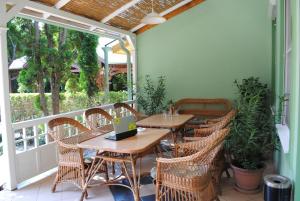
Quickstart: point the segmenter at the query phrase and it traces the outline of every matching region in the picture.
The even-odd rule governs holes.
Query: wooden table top
[[[159,114],[157,115],[153,115],[149,117],[137,122],[137,126],[141,127],[154,128],[169,128],[167,129],[175,128],[175,129],[180,127],[190,120],[194,117],[194,115],[186,114],[168,115]]]
[[[92,149],[102,151],[112,152],[117,153],[134,154],[138,154],[146,151],[150,148],[159,143],[159,141],[167,136],[170,132],[168,129],[149,129],[149,128],[137,133],[135,136],[118,141],[116,141],[105,139],[106,134],[102,135],[96,137],[80,143],[79,142],[78,147],[86,149]]]

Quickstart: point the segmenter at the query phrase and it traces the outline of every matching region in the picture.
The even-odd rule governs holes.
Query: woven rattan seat
[[[188,147],[191,147],[190,151],[186,152],[180,157],[170,159],[160,158],[157,159],[157,173],[156,180],[157,184],[156,189],[156,200],[165,200],[171,197],[173,201],[184,200],[210,201],[218,199],[214,187],[211,173],[212,163],[222,147],[222,144],[230,129],[223,129],[215,132],[209,139],[204,139],[205,143],[197,141],[176,145],[176,153],[182,153],[178,150],[189,150]]]

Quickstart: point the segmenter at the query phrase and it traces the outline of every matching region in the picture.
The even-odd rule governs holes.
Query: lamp
[[[141,21],[142,23],[147,24],[160,24],[165,22],[166,20],[165,18],[161,16],[157,13],[154,11],[153,0],[151,1],[152,3],[152,12],[146,15]]]

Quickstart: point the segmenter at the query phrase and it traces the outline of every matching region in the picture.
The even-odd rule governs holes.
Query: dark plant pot
[[[254,170],[249,170],[240,168],[235,166],[236,165],[231,164],[231,168],[232,168],[236,184],[235,185],[236,190],[237,190],[244,193],[256,193],[260,191],[262,189],[260,188],[263,175],[263,174],[265,167],[266,166],[262,165],[262,168]]]

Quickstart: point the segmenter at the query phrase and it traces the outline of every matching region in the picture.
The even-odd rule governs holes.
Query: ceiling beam
[[[128,9],[136,4],[142,0],[133,0],[129,2],[118,9],[116,10],[112,13],[106,17],[101,20],[102,23],[106,23],[107,22],[115,17]]]
[[[57,9],[60,9],[61,8],[70,2],[72,0],[60,0],[53,6]]]
[[[61,8],[71,1],[72,0],[59,0],[53,7],[57,9],[60,9]],[[44,17],[45,19],[51,16],[49,15],[51,14],[46,13],[45,15],[44,13]]]
[[[29,0],[22,0],[24,1],[19,1],[7,12],[5,16],[7,18],[5,19],[7,23],[13,18],[15,17],[17,13],[18,13],[24,8],[26,4]]]
[[[68,12],[61,10],[59,10],[53,7],[31,1],[29,1],[28,3],[27,1],[25,8],[34,11],[41,13],[47,13],[51,15],[56,17],[85,25],[91,27],[95,27],[98,29],[103,30],[108,34],[116,35],[120,35],[122,37],[126,35],[135,35],[134,33],[122,29],[107,25],[103,23],[78,15]],[[18,0],[8,0],[8,3],[13,3],[13,4]]]
[[[164,17],[168,20],[186,11],[187,10],[192,8],[205,1],[206,0],[185,0],[180,3],[161,13],[159,14]],[[131,29],[131,31],[137,33],[135,34],[140,34],[158,25],[149,25],[141,24]]]

